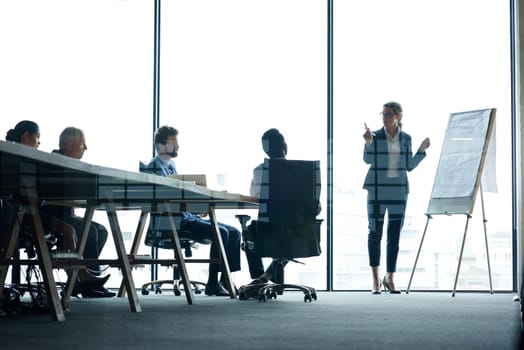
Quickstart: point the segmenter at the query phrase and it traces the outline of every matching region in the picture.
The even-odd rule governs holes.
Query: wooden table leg
[[[168,215],[168,219],[170,223],[171,229],[171,237],[173,244],[174,253],[177,264],[177,268],[179,269],[186,296],[187,304],[193,304],[195,299],[191,284],[186,267],[185,262],[185,257],[183,256],[179,238],[175,223],[172,215],[169,203],[165,203],[165,208]]]
[[[88,238],[90,226],[91,224],[95,209],[94,203],[87,206],[84,216],[82,226],[81,238],[78,244],[77,251],[79,258],[82,258],[86,243]],[[68,281],[66,285],[65,292],[62,300],[63,308],[68,309],[69,300],[77,280],[78,273],[79,267],[74,267],[68,277]]]
[[[12,218],[9,218],[10,221],[7,227],[11,227],[11,232],[8,234],[9,240],[6,247],[3,247],[4,249],[0,251],[0,259],[11,260],[14,254],[18,240],[20,228],[20,224],[23,219],[25,210],[23,205],[17,203],[18,211]],[[0,265],[0,295],[3,295],[3,291],[6,277],[9,269],[9,264],[5,265]]]
[[[36,244],[39,258],[39,265],[43,275],[44,285],[46,289],[48,302],[52,313],[53,320],[58,321],[65,321],[65,317],[63,309],[59,299],[58,291],[56,285],[52,271],[52,264],[47,244],[45,240],[45,236],[38,207],[36,200],[36,192],[34,188],[28,185],[26,189],[28,196],[29,208],[30,208],[34,224]]]
[[[141,312],[141,308],[139,304],[134,282],[132,277],[130,265],[128,257],[126,253],[121,231],[116,212],[110,199],[110,203],[107,209],[107,213],[115,246],[118,256],[119,263],[123,277],[123,282],[127,291],[129,303],[132,311],[135,312]]]
[[[136,255],[138,251],[142,237],[145,226],[146,220],[148,216],[149,212],[142,209],[139,220],[132,245],[130,253],[131,256]],[[118,293],[118,297],[124,297],[125,295],[125,287],[123,282],[122,280]]]
[[[231,274],[221,234],[220,233],[216,216],[213,205],[209,210],[209,215],[213,233],[217,247],[219,252],[220,260],[222,268],[222,273],[225,278],[226,287],[229,291],[230,298],[235,300],[236,296],[236,291],[233,283]]]

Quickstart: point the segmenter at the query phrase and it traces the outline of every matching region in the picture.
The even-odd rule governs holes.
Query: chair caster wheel
[[[305,303],[313,301],[312,300],[312,296],[309,294],[308,294],[304,296],[304,301]]]
[[[143,295],[149,295],[149,290],[148,292],[147,288],[142,288],[141,293]]]
[[[160,287],[156,287],[155,290],[155,294],[162,294],[162,289]]]
[[[181,295],[181,291],[179,289],[175,288],[174,287],[173,292],[175,296],[179,296]]]
[[[239,294],[239,300],[247,300],[248,298],[246,293],[242,292],[240,293]]]

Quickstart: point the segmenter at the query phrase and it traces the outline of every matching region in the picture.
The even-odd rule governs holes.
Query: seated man
[[[72,294],[76,295],[80,294],[85,298],[95,298],[112,297],[117,294],[108,290],[104,286],[105,282],[110,278],[109,274],[103,277],[100,276],[102,272],[99,265],[88,266],[88,270],[79,270],[79,280],[76,284]],[[67,127],[61,133],[59,139],[59,149],[52,152],[77,159],[81,159],[84,153],[87,148],[83,131],[74,127]],[[83,255],[87,259],[98,259],[108,237],[108,230],[102,225],[93,221],[89,228],[87,240]],[[60,206],[44,206],[42,210],[59,218],[75,228],[77,235],[82,234],[83,218],[75,215],[73,208]],[[82,238],[79,235],[78,241]]]
[[[287,263],[287,261],[279,261],[274,258],[272,262],[265,271],[261,257],[257,255],[255,251],[247,249],[245,251],[249,267],[251,278],[253,278],[252,284],[263,283],[273,279],[279,264],[283,264],[282,269]],[[283,135],[277,129],[273,128],[266,131],[261,138],[263,149],[270,159],[285,159],[287,153],[288,147]],[[260,163],[254,170],[250,188],[250,195],[254,197],[260,198],[260,191],[264,170],[264,163]],[[254,219],[248,228],[248,232],[255,230],[256,221]],[[317,204],[317,214],[321,213],[320,203]]]
[[[155,132],[154,141],[157,154],[142,171],[163,176],[168,176],[172,174],[177,174],[173,158],[178,155],[178,132],[175,128],[168,126],[162,126]],[[199,215],[187,212],[174,215],[175,223],[177,230],[189,231],[194,235],[204,239],[214,240],[210,221],[204,219]],[[240,239],[241,235],[238,229],[229,225],[218,223],[219,228],[231,272],[240,271]],[[223,275],[220,282],[217,276],[222,267],[217,263],[210,263],[208,280],[206,284],[205,294],[212,296],[229,296],[229,292],[223,285]],[[210,259],[218,259],[220,255],[214,241],[211,245],[210,254]],[[146,239],[146,243],[151,240],[151,234],[154,234],[155,228],[152,226],[156,216],[153,216],[150,221],[150,225]]]

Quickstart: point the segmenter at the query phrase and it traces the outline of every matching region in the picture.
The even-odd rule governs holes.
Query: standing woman
[[[369,263],[371,267],[373,279],[372,294],[381,294],[381,285],[391,293],[401,293],[395,287],[394,276],[399,248],[399,239],[404,220],[409,187],[407,172],[413,170],[426,156],[425,150],[431,145],[428,137],[422,142],[414,156],[412,152],[412,143],[411,136],[402,131],[402,106],[396,102],[389,102],[383,105],[382,117],[383,128],[372,132],[365,124],[365,132],[363,136],[365,141],[363,157],[365,163],[370,165],[365,180],[363,188],[368,191],[367,203],[368,219],[368,245]],[[381,242],[386,210],[388,214],[386,264],[386,274],[381,281],[379,272],[381,249]]]

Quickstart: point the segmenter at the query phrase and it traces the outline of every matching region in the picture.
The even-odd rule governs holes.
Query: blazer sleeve
[[[382,141],[380,140],[383,139],[385,135],[382,128],[378,130],[374,131],[375,137],[373,138],[373,142],[369,145],[364,144],[363,159],[366,164],[374,165],[373,164],[377,161],[378,161],[376,156],[377,154],[377,143]]]
[[[420,163],[426,156],[426,152],[419,152],[417,151],[413,156],[412,150],[412,146],[411,137],[407,134],[405,134],[405,141],[406,163],[406,171],[410,171],[417,167]]]

